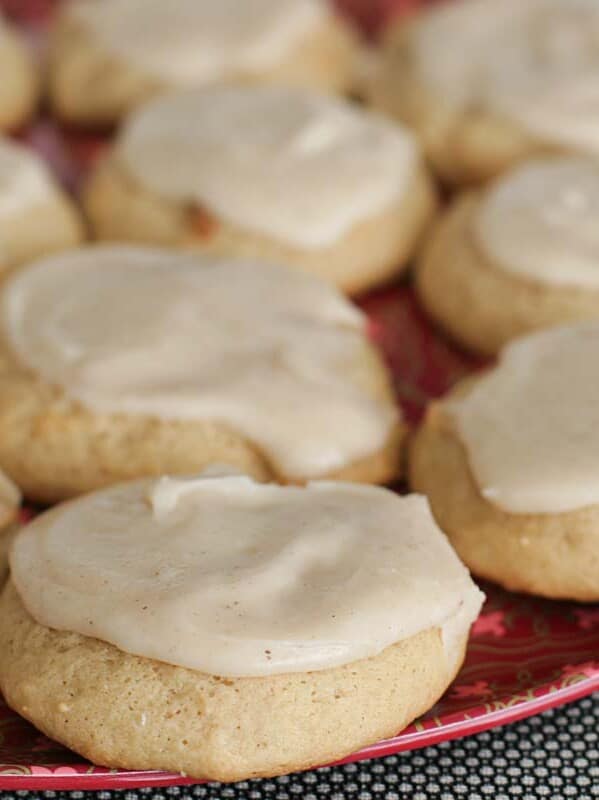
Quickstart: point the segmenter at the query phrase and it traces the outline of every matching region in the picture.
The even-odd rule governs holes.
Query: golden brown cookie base
[[[106,51],[84,27],[64,13],[59,15],[51,41],[49,67],[49,94],[55,113],[66,121],[91,126],[112,124],[139,104],[160,93],[179,88],[146,75],[133,65]],[[298,85],[333,91],[349,91],[353,81],[354,62],[358,48],[357,38],[342,20],[334,18],[288,54],[286,60],[263,74],[230,76],[230,80]]]
[[[15,129],[25,124],[34,112],[37,104],[39,92],[39,77],[34,60],[18,33],[8,29],[1,34],[0,43],[0,131],[7,131]]]
[[[419,20],[420,14],[413,21],[399,22],[389,31],[383,52],[381,66],[370,82],[367,95],[374,106],[412,128],[417,134],[434,168],[443,180],[453,185],[479,184],[488,180],[528,157],[557,150],[521,128],[518,124],[484,109],[474,107],[461,109],[450,103],[448,99],[423,82],[418,73],[411,51],[412,28]]]
[[[10,582],[0,598],[0,686],[9,705],[48,735],[97,764],[124,769],[162,769],[213,780],[230,781],[288,773],[335,760],[383,738],[392,736],[435,703],[452,679],[462,659],[468,634],[459,643],[459,663],[446,657],[439,629],[431,629],[390,647],[377,656],[340,667],[317,672],[280,675],[261,678],[220,678],[128,654],[98,640],[45,628],[31,619]]]
[[[386,211],[357,225],[336,244],[316,251],[300,249],[230,223],[206,211],[194,210],[187,205],[162,198],[144,187],[130,176],[114,156],[106,159],[91,178],[84,195],[84,204],[94,235],[101,240],[116,240],[188,248],[207,254],[260,259],[297,267],[329,281],[345,292],[355,294],[387,281],[401,272],[416,249],[436,209],[435,191],[424,167],[418,170],[402,198]]]
[[[228,464],[260,480],[291,481],[275,469],[258,447],[225,425],[208,421],[167,421],[149,417],[93,413],[67,398],[64,393],[21,369],[5,350],[0,359],[0,465],[29,499],[45,503],[51,503],[124,480],[164,474],[194,474],[214,463]],[[399,423],[391,432],[385,447],[325,477],[367,483],[387,483],[400,475],[405,427]],[[394,402],[388,374],[374,348],[365,343],[363,364],[355,365],[357,379],[375,396],[392,406]]]
[[[412,489],[427,495],[435,518],[463,561],[475,574],[498,583],[508,589],[554,598],[591,602],[599,600],[599,507],[595,506],[560,514],[515,514],[506,512],[484,499],[476,485],[468,463],[466,451],[454,432],[441,402],[430,406],[425,423],[411,442],[409,476]],[[454,392],[464,393],[472,383],[471,378],[460,384]]]
[[[424,307],[434,320],[458,342],[470,350],[489,355],[495,354],[511,339],[547,327],[599,318],[599,292],[571,287],[545,285],[512,274],[489,262],[477,246],[471,230],[472,220],[480,202],[479,194],[470,193],[457,198],[444,216],[435,227],[423,252],[416,271],[416,290]]]

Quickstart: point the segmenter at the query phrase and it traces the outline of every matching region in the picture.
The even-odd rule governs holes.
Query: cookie
[[[83,223],[77,210],[72,202],[58,185],[42,160],[28,149],[8,139],[0,138],[0,270],[11,269],[37,257],[74,246],[80,243],[84,237]]]
[[[326,279],[348,293],[356,293],[385,281],[401,272],[414,252],[435,208],[434,191],[413,137],[406,130],[348,102],[302,89],[229,86],[197,90],[160,98],[130,116],[115,145],[91,179],[84,193],[84,205],[94,233],[98,239],[131,241],[186,248],[217,255],[257,258],[292,265]]]
[[[0,471],[0,584],[3,585],[8,575],[8,552],[13,539],[20,527],[17,519],[21,502],[21,496],[19,490],[5,474]]]
[[[599,6],[582,0],[505,0],[497,4],[481,0],[461,0],[443,3],[397,24],[389,33],[380,66],[370,83],[369,95],[374,105],[415,129],[440,177],[452,184],[472,184],[487,181],[527,157],[552,153],[599,154],[599,129],[594,112],[599,85],[597,78],[599,66]]]
[[[361,747],[394,734],[437,701],[462,662],[470,625],[478,614],[483,597],[433,521],[424,497],[400,497],[384,489],[337,483],[314,483],[304,489],[260,485],[241,475],[223,476],[214,471],[198,478],[149,480],[113,487],[51,510],[20,532],[11,550],[11,581],[0,599],[0,686],[8,703],[46,734],[98,764],[127,769],[167,769],[198,778],[229,781],[286,773],[341,758]]]
[[[596,161],[575,155],[532,160],[516,167],[484,189],[457,197],[432,232],[416,270],[416,290],[423,305],[434,321],[466,348],[487,355],[495,354],[511,339],[536,330],[562,324],[599,318],[599,229],[595,223],[599,208],[599,168]]]
[[[357,36],[345,21],[335,15],[326,0],[248,0],[241,4],[234,0],[172,0],[167,5],[160,0],[106,0],[100,4],[89,0],[76,0],[63,6],[59,14],[51,45],[49,87],[53,107],[62,118],[81,124],[92,125],[112,123],[150,97],[172,90],[230,81],[280,83],[342,92],[352,88],[354,60],[359,49]]]
[[[503,351],[498,366],[479,376],[460,383],[448,396],[430,407],[423,425],[412,443],[410,463],[411,487],[428,495],[434,516],[465,563],[476,574],[499,583],[507,589],[555,598],[590,602],[599,600],[599,486],[597,482],[597,437],[599,322],[549,329],[515,341]]]
[[[37,105],[39,90],[39,83],[38,72],[32,55],[29,51],[25,42],[20,35],[9,23],[5,21],[0,10],[0,74],[3,78],[0,82],[0,131],[14,130],[27,122],[34,112]]]
[[[285,267],[244,260],[202,258],[159,249],[104,246],[72,251],[28,265],[7,281],[0,296],[0,464],[30,498],[50,502],[125,479],[168,472],[189,474],[214,461],[233,465],[263,479],[298,482],[326,476],[371,483],[388,482],[400,472],[404,426],[395,407],[389,374],[367,337],[365,317],[328,284]]]

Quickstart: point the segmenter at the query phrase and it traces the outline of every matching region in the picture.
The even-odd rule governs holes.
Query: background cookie
[[[0,138],[0,269],[10,269],[37,257],[77,245],[84,237],[83,223],[75,206],[58,185],[46,166],[33,152],[8,139]]]
[[[538,329],[566,323],[599,318],[599,230],[595,222],[599,207],[599,170],[594,160],[576,157],[555,157],[524,162],[483,190],[462,195],[455,199],[435,228],[424,250],[416,271],[416,289],[425,308],[435,321],[455,339],[469,349],[492,355],[513,338]]]
[[[8,551],[13,539],[20,527],[17,517],[18,517],[21,503],[21,495],[17,487],[4,473],[0,471],[0,584],[4,584],[8,573]]]
[[[327,285],[283,268],[241,262],[240,268],[197,261],[161,250],[149,251],[132,248],[94,248],[62,255],[23,270],[5,286],[0,393],[0,462],[28,497],[51,502],[123,479],[166,473],[195,473],[211,462],[231,464],[261,479],[303,480],[317,475],[297,473],[286,461],[304,458],[319,463],[328,476],[372,483],[389,481],[399,473],[404,426],[399,422],[387,371],[362,330],[361,315]],[[170,380],[177,386],[178,345],[169,355],[164,351],[144,362],[143,347],[150,319],[172,319],[157,337],[159,350],[169,339],[172,326],[206,322],[212,333],[225,323],[209,322],[217,306],[231,320],[222,328],[230,331],[226,352],[216,358],[218,381],[210,373],[209,341],[202,345],[207,372],[189,402],[192,410],[202,398],[215,404],[208,413],[189,412],[184,395],[177,400],[179,412],[157,412],[152,396],[168,398]],[[94,318],[102,308],[101,335],[114,339],[114,352],[107,339],[95,367],[76,342],[60,344],[63,333],[70,339],[69,326]],[[192,311],[151,310],[176,282],[177,269],[190,276],[203,269],[206,300],[187,286],[182,295],[196,298]],[[113,273],[134,276],[145,266],[164,276],[165,286],[145,301],[138,301],[148,287],[128,293],[103,285],[103,279]],[[279,307],[283,316],[301,327],[301,335],[294,334],[287,344],[267,345],[262,358],[260,336],[274,324]],[[122,362],[124,383],[115,396],[133,404],[94,403],[105,392],[86,394],[99,378],[118,374]],[[43,285],[32,305],[9,297],[16,280],[27,280],[33,269]],[[79,370],[85,397],[60,388],[69,370]],[[304,362],[313,337],[318,337],[318,361]],[[183,340],[200,349],[199,334],[182,329]],[[250,298],[257,291],[271,294],[268,309]],[[153,363],[170,373],[156,380],[146,370]],[[193,355],[184,351],[184,375],[193,374]],[[254,400],[227,412],[234,398],[250,397]],[[228,400],[220,391],[230,381],[237,385]],[[236,305],[219,305],[222,290]],[[342,328],[323,321],[338,314]],[[131,352],[125,344],[132,334],[137,344]],[[69,361],[69,352],[81,352],[80,360]],[[63,364],[57,373],[53,371],[54,356]],[[290,377],[276,365],[290,364]],[[113,300],[100,301],[100,294],[106,290]],[[283,446],[281,436],[298,439]],[[31,334],[37,341],[32,350],[27,343]],[[285,311],[289,304],[300,303],[293,312]],[[217,289],[211,288],[209,274],[214,275]],[[83,292],[76,304],[77,285]],[[129,335],[119,326],[130,325]],[[306,301],[307,315],[299,310]],[[135,377],[135,363],[142,371]]]
[[[383,54],[383,63],[369,90],[374,104],[415,129],[440,176],[449,183],[477,183],[493,177],[524,158],[553,151],[599,153],[599,134],[594,121],[593,100],[597,90],[599,10],[592,4],[564,0],[488,3],[483,0],[462,0],[425,11],[389,31]]]
[[[32,55],[21,37],[3,18],[0,10],[0,74],[2,78],[0,82],[0,131],[5,131],[17,128],[26,122],[32,114],[37,104],[39,88],[39,81],[37,69]]]
[[[435,518],[467,565],[478,575],[496,581],[509,590],[584,601],[599,599],[599,506],[595,498],[593,434],[596,403],[596,370],[589,354],[597,351],[598,323],[589,324],[555,329],[518,340],[505,350],[498,366],[479,378],[466,379],[442,401],[430,407],[424,423],[413,440],[410,456],[410,481],[414,490],[427,493]]]
[[[408,132],[343,101],[296,89],[239,86],[197,91],[159,99],[132,114],[111,151],[85,188],[84,203],[94,233],[98,239],[133,241],[190,248],[213,254],[258,258],[298,267],[326,279],[348,292],[355,293],[389,279],[404,267],[418,245],[435,208],[434,191],[416,144]]]
[[[233,0],[226,0],[215,5],[209,0],[176,0],[166,6],[158,0],[105,1],[100,5],[78,0],[61,10],[52,41],[50,65],[50,95],[54,108],[61,117],[78,123],[93,124],[113,122],[142,101],[167,90],[223,81],[237,80],[312,86],[316,88],[345,91],[351,87],[358,39],[348,25],[334,14],[324,0],[252,0],[240,6]]]

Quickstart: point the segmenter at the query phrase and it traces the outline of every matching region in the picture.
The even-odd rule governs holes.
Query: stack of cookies
[[[599,90],[599,8],[586,0],[454,0],[391,26],[365,74],[366,44],[324,0],[73,0],[56,11],[43,81],[24,42],[8,22],[0,22],[0,66],[10,78],[0,89],[0,129],[14,132],[33,115],[42,85],[54,116],[74,127],[116,129],[76,199],[65,193],[43,162],[7,134],[0,144],[0,494],[5,586],[0,599],[0,686],[8,704],[45,733],[100,765],[133,769],[166,769],[216,781],[268,776],[321,764],[396,733],[435,703],[458,672],[483,598],[467,570],[512,590],[583,602],[599,601],[599,370],[599,132],[595,111]],[[430,319],[464,348],[499,360],[431,405],[419,430],[411,431],[395,401],[392,376],[368,334],[368,321],[350,297],[399,279],[411,281]],[[51,508],[16,531],[20,497]],[[402,478],[415,493],[402,496],[384,487]]]

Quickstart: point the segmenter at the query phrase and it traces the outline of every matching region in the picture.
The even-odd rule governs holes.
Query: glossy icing
[[[284,476],[300,479],[324,475],[384,448],[398,415],[389,396],[381,387],[381,369],[367,340],[364,316],[333,288],[315,278],[281,266],[179,254],[167,250],[108,246],[83,248],[43,260],[19,271],[6,286],[0,305],[0,325],[14,355],[25,366],[90,409],[100,412],[143,415],[169,420],[194,420],[223,423],[253,442]]]
[[[528,162],[501,178],[483,195],[473,221],[473,231],[476,242],[490,262],[516,276],[555,286],[569,286],[592,290],[599,290],[599,164],[591,159],[566,157]]]
[[[458,108],[484,108],[510,118],[543,141],[594,154],[599,152],[599,5],[596,0],[508,0],[462,0],[447,3],[425,16],[415,26],[412,41],[412,57],[422,79],[443,94],[443,101]]]
[[[459,437],[465,446],[474,478],[483,496],[493,504],[509,512],[519,514],[559,514],[599,503],[599,471],[597,467],[599,448],[599,323],[594,322],[546,330],[513,342],[503,351],[498,365],[487,372],[463,398],[450,401],[447,406]]]
[[[185,479],[146,480],[114,487],[56,508],[38,518],[18,535],[11,553],[11,574],[27,610],[43,625],[99,638],[131,653],[212,674],[227,676],[257,676],[331,668],[376,655],[387,646],[431,627],[447,628],[446,644],[449,659],[456,658],[456,635],[462,638],[479,611],[483,597],[434,522],[425,497],[401,497],[385,489],[337,483],[315,483],[301,489],[256,484],[245,476],[218,476],[213,469],[211,475]]]
[[[177,85],[192,85],[226,79],[241,75],[250,75],[274,68],[297,46],[328,20],[330,13],[326,3],[318,0],[190,0],[75,0],[68,12],[107,50],[126,63],[132,64],[141,72],[160,80]]]
[[[344,100],[301,89],[272,86],[229,86],[182,93],[160,98],[132,114],[116,144],[117,159],[140,184],[165,197],[201,205],[231,223],[301,248],[315,250],[334,244],[359,223],[389,209],[404,194],[417,169],[419,154],[413,135],[397,125]]]

